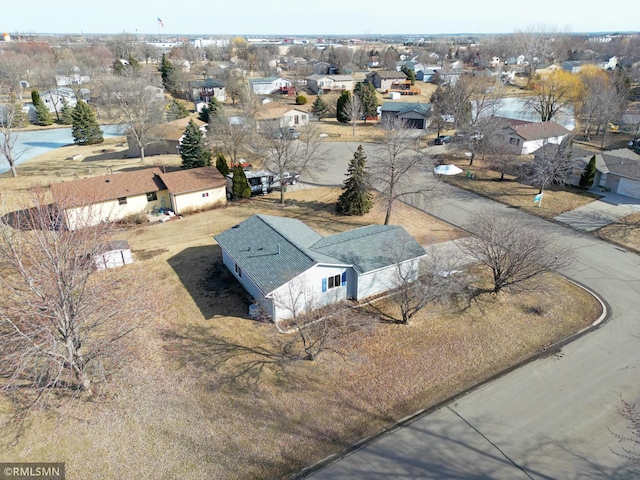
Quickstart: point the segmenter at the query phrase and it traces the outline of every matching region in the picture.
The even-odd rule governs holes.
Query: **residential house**
[[[370,72],[366,77],[366,81],[373,84],[375,88],[382,92],[405,90],[409,90],[411,86],[410,82],[405,73],[393,70],[395,71],[378,71]]]
[[[629,149],[624,148],[615,150],[593,153],[582,152],[579,157],[574,159],[574,168],[568,182],[573,185],[578,185],[585,167],[594,155],[596,160],[596,172],[592,188],[606,191],[635,198],[640,198],[640,156]]]
[[[431,82],[438,70],[437,68],[426,68],[416,72],[416,80],[424,82]]]
[[[499,66],[502,65],[502,61],[501,61],[500,57],[496,56],[492,56],[489,62],[489,66],[494,68]]]
[[[454,86],[457,82],[458,78],[463,74],[463,69],[458,69],[447,68],[437,70],[434,75],[430,77],[430,82],[439,85],[449,85]]]
[[[224,102],[226,98],[226,91],[225,84],[223,81],[211,78],[206,79],[201,81],[193,81],[189,82],[189,88],[190,88],[196,111],[200,112],[203,106],[210,102],[213,97],[220,102]]]
[[[178,149],[180,145],[189,121],[192,120],[197,124],[202,132],[206,134],[206,123],[194,118],[187,117],[169,122],[156,125],[149,130],[148,137],[152,142],[145,146],[145,156],[168,154],[179,154]],[[139,157],[141,154],[137,141],[132,133],[128,131],[127,136],[128,149],[127,154],[130,157]]]
[[[165,173],[156,167],[101,176],[53,183],[51,189],[55,201],[64,211],[66,226],[70,231],[108,221],[121,220],[133,215],[164,209],[169,209],[178,214],[200,209],[226,204],[226,179],[213,167],[208,167]]]
[[[61,111],[64,101],[72,108],[77,105],[77,100],[75,92],[71,88],[63,87],[59,87],[53,89],[40,92],[40,97],[49,111],[53,114],[59,113]],[[30,120],[32,121],[36,118],[35,109],[32,103],[28,103],[25,110]],[[84,101],[88,101],[90,96],[90,91],[84,88],[79,91]]]
[[[293,88],[293,83],[289,80],[281,77],[273,76],[272,77],[260,78],[250,78],[249,83],[251,90],[258,95],[281,94],[288,94]]]
[[[262,106],[255,114],[256,126],[259,131],[267,131],[274,129],[303,126],[309,125],[310,117],[309,113],[294,107],[271,102]]]
[[[400,270],[405,278],[416,279],[419,272],[420,259],[426,255],[425,250],[400,226],[372,225],[324,237],[299,220],[265,215],[256,215],[214,237],[221,249],[223,261],[231,273],[247,291],[258,305],[277,323],[290,317],[297,313],[351,299],[358,301],[393,290],[398,286],[398,274]]]
[[[312,69],[315,74],[325,75],[330,73],[332,69],[332,65],[326,62],[318,61],[314,63],[313,64]]]
[[[431,121],[431,103],[395,102],[385,102],[380,108],[380,121],[382,122],[397,118],[402,119],[409,128],[420,129],[427,129]]]
[[[331,91],[340,90],[347,90],[352,91],[354,88],[355,79],[350,75],[324,75],[314,74],[306,77],[307,86],[313,94],[319,94],[328,93]]]
[[[571,132],[554,121],[546,121],[548,122],[528,123],[517,122],[520,124],[512,122],[510,126],[505,129],[504,139],[510,150],[514,153],[524,155],[531,154],[547,143],[559,144]]]
[[[587,62],[581,61],[564,61],[566,62],[562,62],[561,66],[563,70],[574,74],[579,73],[582,68],[587,64]]]

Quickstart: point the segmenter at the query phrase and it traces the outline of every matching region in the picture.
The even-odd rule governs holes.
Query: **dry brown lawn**
[[[239,345],[273,350],[278,337],[273,325],[251,321],[247,315],[248,300],[242,288],[221,265],[221,252],[211,237],[258,212],[299,218],[321,233],[328,234],[381,221],[384,213],[380,207],[364,217],[339,217],[332,212],[339,189],[319,188],[287,193],[288,207],[280,207],[274,194],[164,223],[136,227],[126,232],[137,263],[148,271],[148,295],[155,296],[164,313],[151,325],[132,336],[113,373],[104,380],[102,393],[88,399],[63,402],[48,411],[33,413],[18,444],[0,452],[0,461],[65,461],[69,479],[164,478],[213,479],[280,478],[387,427],[400,418],[441,401],[526,358],[550,344],[589,325],[600,313],[600,305],[585,291],[555,276],[545,279],[547,287],[528,295],[484,295],[471,305],[434,306],[424,310],[409,327],[381,322],[370,335],[351,335],[340,347],[344,355],[323,354],[316,362],[296,361],[283,372],[269,364],[257,381],[221,382],[237,373],[237,362],[219,363],[215,340],[221,338]],[[424,244],[459,238],[461,231],[404,205],[398,205],[393,218]],[[393,304],[381,302],[378,307],[397,315]]]
[[[640,213],[636,213],[619,220],[598,230],[596,233],[600,238],[620,245],[633,251],[640,253]]]
[[[540,207],[533,200],[539,189],[519,182],[516,177],[506,174],[504,180],[500,182],[500,173],[490,170],[481,160],[474,160],[474,166],[468,166],[466,160],[453,161],[466,172],[455,176],[445,177],[446,181],[461,188],[472,191],[505,204],[510,205],[539,216],[550,219],[558,215],[594,201],[598,196],[574,187],[566,186],[559,188],[553,186],[544,190],[543,199]],[[466,173],[470,171],[474,178],[469,178]]]

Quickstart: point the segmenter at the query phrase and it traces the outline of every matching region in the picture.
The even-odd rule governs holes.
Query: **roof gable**
[[[167,188],[172,194],[179,194],[203,190],[212,188],[226,187],[226,179],[215,167],[211,166],[203,167],[177,171],[166,173],[161,173],[160,177]]]

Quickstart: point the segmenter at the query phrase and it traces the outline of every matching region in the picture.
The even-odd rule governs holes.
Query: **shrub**
[[[307,102],[307,98],[303,95],[297,95],[296,98],[296,105],[305,105]]]

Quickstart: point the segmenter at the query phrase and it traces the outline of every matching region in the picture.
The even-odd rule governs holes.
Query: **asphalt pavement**
[[[576,262],[562,273],[598,293],[610,306],[610,320],[600,328],[563,347],[560,353],[539,359],[497,379],[389,434],[384,435],[360,449],[310,475],[314,479],[384,479],[395,478],[418,479],[426,478],[481,479],[621,479],[632,478],[626,468],[618,439],[613,433],[628,433],[626,422],[619,413],[622,399],[633,402],[640,398],[640,298],[640,257],[572,228],[543,220],[445,184],[440,184],[429,201],[415,200],[415,206],[455,225],[467,228],[472,218],[483,208],[494,208],[532,223],[534,227],[554,233],[575,249]]]

